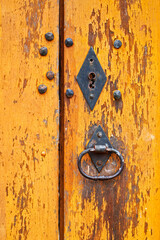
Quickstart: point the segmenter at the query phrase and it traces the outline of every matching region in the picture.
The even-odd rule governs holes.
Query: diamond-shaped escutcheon
[[[105,84],[107,78],[94,51],[92,47],[91,47],[88,53],[80,70],[77,76],[77,81],[86,100],[91,110],[93,110],[94,107]]]

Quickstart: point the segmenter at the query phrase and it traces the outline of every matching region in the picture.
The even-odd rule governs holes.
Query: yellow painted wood
[[[65,90],[70,87],[75,92],[74,96],[70,99],[65,98],[64,127],[65,140],[64,149],[64,239],[73,240],[107,240],[135,239],[142,240],[160,239],[160,199],[160,147],[160,96],[159,92],[160,86],[160,59],[159,55],[160,49],[159,41],[160,37],[160,1],[138,0],[131,1],[121,0],[117,1],[103,0],[98,1],[94,0],[65,1],[65,38],[71,37],[75,44],[69,48],[65,47],[64,54]],[[112,142],[113,147],[117,148],[122,154],[125,160],[125,166],[121,175],[111,181],[94,181],[84,178],[79,172],[77,166],[77,157],[85,148],[94,131],[99,124],[101,125]],[[91,45],[92,45],[107,76],[107,82],[93,111],[90,110],[77,83],[76,77]],[[122,100],[116,103],[113,97],[113,92],[116,88],[122,92]],[[118,50],[113,47],[114,39],[121,39],[122,47]]]
[[[58,94],[59,85],[58,72],[59,32],[58,33],[59,15],[59,6],[57,1],[53,0],[25,0],[27,1],[14,0],[8,1],[2,0],[0,3],[0,76],[0,104],[1,108],[0,115],[0,240],[45,240],[58,239],[58,164],[59,111]],[[40,95],[37,89],[38,85],[43,83],[49,88],[44,95]],[[53,32],[55,37],[52,42],[47,42],[44,36],[45,32]],[[48,55],[44,57],[39,55],[39,48],[45,45],[48,49]],[[47,80],[45,75],[48,70],[55,72],[55,79],[52,81]]]

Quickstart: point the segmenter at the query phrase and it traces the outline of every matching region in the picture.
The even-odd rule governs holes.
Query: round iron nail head
[[[47,90],[47,86],[43,84],[42,84],[38,86],[38,90],[40,94],[44,94]]]
[[[94,98],[94,94],[91,93],[90,95],[90,99],[93,99]]]
[[[46,74],[46,77],[50,80],[54,79],[54,73],[52,71],[48,71]]]
[[[118,49],[122,46],[122,42],[121,41],[117,39],[117,40],[114,41],[114,48]]]
[[[66,92],[66,96],[69,98],[73,97],[74,93],[73,90],[69,89],[67,89]]]
[[[47,47],[41,47],[39,50],[40,55],[42,56],[46,56],[48,52],[48,51]]]
[[[52,41],[54,38],[54,36],[52,32],[49,32],[45,34],[45,37],[47,41]]]
[[[101,138],[102,136],[102,132],[98,132],[97,135],[98,138]]]
[[[113,94],[115,100],[119,100],[121,97],[121,92],[119,90],[115,90]]]
[[[71,47],[73,44],[73,40],[71,38],[67,38],[65,41],[65,44],[67,47]]]
[[[102,161],[100,160],[99,160],[96,162],[97,166],[101,166],[102,165]]]

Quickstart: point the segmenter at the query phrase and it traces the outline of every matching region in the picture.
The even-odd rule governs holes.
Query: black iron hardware
[[[46,56],[48,52],[48,51],[47,47],[41,47],[39,50],[40,55],[42,56]]]
[[[66,92],[66,96],[69,98],[73,97],[74,93],[72,89],[67,89]]]
[[[46,77],[50,80],[52,80],[54,77],[54,73],[52,71],[48,71],[46,74]]]
[[[117,40],[114,41],[114,48],[118,49],[122,46],[122,42],[121,41],[117,39]]]
[[[94,51],[92,47],[91,47],[88,53],[80,70],[77,76],[77,81],[86,100],[91,110],[93,110],[94,107],[105,84],[107,78]]]
[[[45,37],[47,41],[52,41],[54,38],[54,36],[52,32],[49,32],[45,34]]]
[[[121,97],[121,92],[119,90],[115,90],[113,94],[115,100],[119,100]]]
[[[38,86],[38,90],[40,94],[44,94],[47,90],[47,86],[43,84],[42,84]]]
[[[95,180],[102,180],[111,179],[117,176],[122,172],[124,164],[124,160],[121,154],[117,150],[112,147],[110,142],[106,135],[101,127],[102,126],[98,126],[90,141],[87,146],[86,150],[85,150],[79,155],[78,162],[78,167],[80,172],[84,177]],[[118,170],[112,175],[106,176],[98,175],[94,176],[90,176],[83,171],[81,161],[83,156],[88,153],[89,154],[94,165],[98,172],[99,173],[101,172],[102,168],[103,168],[110,157],[112,153],[116,154],[118,157],[120,161],[120,166]]]
[[[67,38],[65,41],[65,44],[67,47],[71,47],[73,44],[73,40],[71,38]]]

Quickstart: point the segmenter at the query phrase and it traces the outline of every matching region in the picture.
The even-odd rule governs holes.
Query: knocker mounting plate
[[[94,51],[92,47],[91,47],[88,53],[80,70],[77,76],[77,81],[86,100],[91,110],[93,110],[94,107],[105,84],[107,78]]]
[[[95,180],[102,180],[111,179],[117,176],[122,172],[124,164],[124,161],[122,155],[117,150],[112,147],[110,142],[105,133],[101,127],[102,126],[98,126],[92,137],[87,146],[86,150],[85,150],[79,155],[78,162],[78,167],[80,172],[84,177]],[[98,172],[99,173],[100,173],[102,169],[105,165],[109,158],[110,158],[111,154],[115,154],[118,157],[119,161],[119,168],[111,175],[104,176],[99,174],[98,175],[94,176],[91,176],[84,172],[82,166],[82,159],[85,154],[89,153],[87,154],[89,154],[94,165]]]
[[[103,130],[101,126],[98,126],[87,146],[87,148],[92,148],[96,145],[104,145],[104,142],[110,148],[112,148],[111,144],[108,138]],[[112,153],[106,153],[102,152],[102,154],[93,152],[89,152],[89,154],[95,167],[98,171],[99,172],[101,172],[102,169],[106,163],[109,158],[111,154]]]

